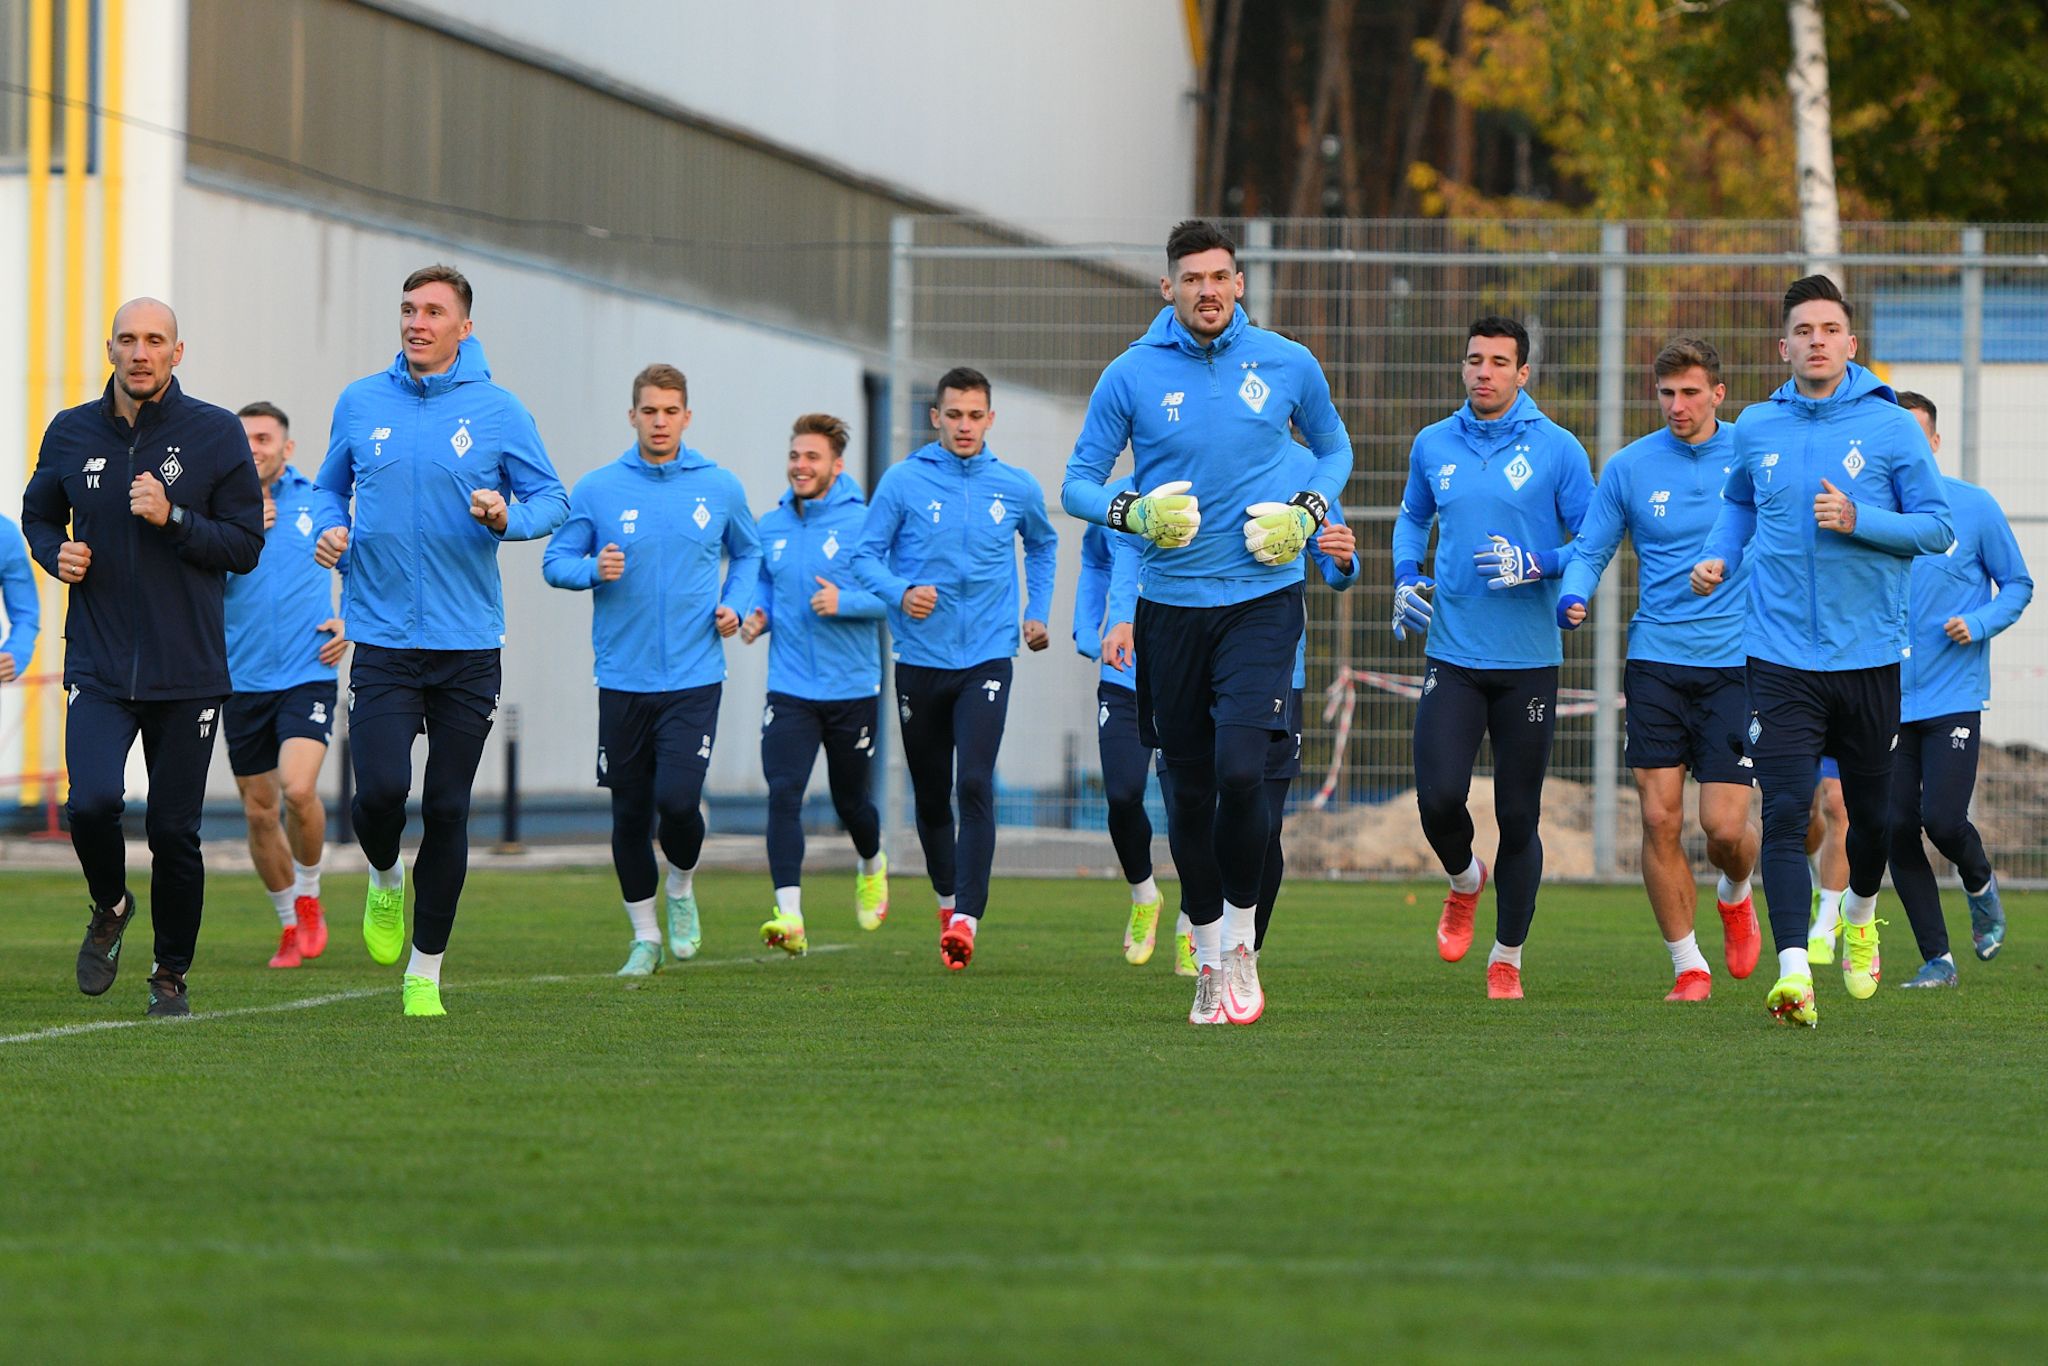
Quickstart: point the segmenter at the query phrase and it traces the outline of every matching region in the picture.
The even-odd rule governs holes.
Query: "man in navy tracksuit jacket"
[[[830,414],[812,413],[795,420],[787,460],[788,492],[757,523],[763,554],[755,607],[740,630],[747,644],[769,633],[768,683],[761,730],[761,757],[769,789],[767,845],[776,902],[775,914],[762,926],[763,942],[799,955],[808,949],[801,897],[803,797],[821,745],[825,751],[831,799],[857,853],[855,920],[865,931],[879,928],[888,911],[887,863],[880,846],[880,820],[869,791],[877,735],[882,599],[857,585],[848,571],[868,513],[858,484],[842,470],[848,427]]]
[[[634,938],[620,976],[648,976],[661,965],[661,939],[654,912],[657,872],[649,837],[654,829],[669,865],[666,889],[668,952],[681,961],[696,956],[702,929],[692,881],[706,831],[699,803],[715,740],[725,667],[722,642],[750,609],[760,548],[740,480],[680,440],[688,425],[687,380],[674,366],[652,365],[635,377],[631,419],[638,441],[615,461],[582,477],[571,496],[569,518],[552,537],[543,558],[543,575],[554,587],[592,591],[592,634],[599,699],[596,781],[611,792],[613,858]],[[729,561],[721,589],[720,561]]]
[[[2034,584],[2004,513],[1990,492],[1957,478],[1944,479],[1956,541],[1945,554],[1920,556],[1911,563],[1907,608],[1912,645],[1901,665],[1901,722],[1890,787],[1889,860],[1894,888],[1908,913],[1924,963],[1905,987],[1953,987],[1957,980],[1937,883],[1921,841],[1922,830],[1958,871],[1970,908],[1974,952],[1985,961],[1996,955],[2005,940],[2005,919],[1993,871],[1969,814],[1981,740],[1981,712],[1990,705],[1990,639],[2016,622],[2031,600]],[[1935,453],[1940,446],[1935,405],[1923,395],[1901,391],[1897,401],[1920,423]]]
[[[243,801],[251,858],[280,922],[280,942],[269,966],[289,969],[324,952],[328,932],[318,891],[326,815],[317,785],[335,721],[337,663],[347,648],[342,619],[334,614],[333,571],[318,564],[312,549],[327,530],[348,524],[347,508],[288,463],[293,449],[287,415],[274,404],[258,401],[238,410],[265,496],[266,533],[263,554],[254,572],[229,577],[226,592],[227,644],[233,693],[223,709],[229,764]]]
[[[193,960],[205,893],[199,831],[205,780],[223,702],[230,690],[223,611],[224,575],[254,569],[263,546],[262,495],[241,426],[232,413],[186,396],[171,374],[183,356],[174,314],[159,301],[137,298],[116,312],[107,352],[115,371],[101,399],[61,412],[50,424],[23,501],[23,528],[38,564],[72,588],[66,621],[67,755],[71,836],[92,896],[92,918],[76,964],[80,991],[97,996],[111,987],[134,903],[125,881],[122,818],[125,758],[140,733],[149,773],[146,831],[152,855],[151,908],[155,940],[148,1013],[161,1016],[188,1014],[185,979]]]
[[[1748,718],[1739,587],[1705,600],[1690,592],[1689,574],[1720,507],[1719,493],[1733,459],[1733,429],[1716,415],[1725,395],[1719,351],[1703,339],[1681,337],[1662,348],[1653,365],[1654,384],[1666,425],[1613,453],[1605,465],[1562,577],[1558,624],[1576,630],[1624,533],[1633,541],[1638,564],[1639,606],[1630,624],[1624,678],[1626,755],[1642,803],[1642,873],[1654,916],[1674,966],[1670,1001],[1709,1000],[1713,978],[1694,931],[1698,886],[1683,844],[1683,785],[1688,769],[1698,785],[1698,818],[1710,861],[1720,872],[1716,906],[1724,927],[1724,956],[1732,977],[1748,978],[1762,947],[1750,886],[1759,837],[1749,817],[1754,779],[1741,745]]]
[[[439,973],[467,870],[467,821],[475,772],[498,707],[505,623],[496,552],[501,541],[544,538],[567,516],[567,499],[525,406],[497,383],[472,332],[470,284],[453,268],[433,265],[408,276],[401,298],[401,351],[388,368],[351,384],[338,399],[318,485],[353,505],[352,526],[326,532],[316,542],[316,559],[330,568],[349,553],[342,614],[356,643],[347,701],[356,787],[353,809],[358,840],[371,866],[363,933],[373,961],[393,965],[404,946],[404,876],[399,862],[414,739],[424,730],[429,748],[421,804],[423,832],[414,867],[418,887],[412,954],[401,986],[406,1015],[441,1016]]]
[[[1852,360],[1856,347],[1848,306],[1832,279],[1815,275],[1794,282],[1785,295],[1780,352],[1794,376],[1766,401],[1747,407],[1736,423],[1734,458],[1717,520],[1691,577],[1693,591],[1707,597],[1749,565],[1745,643],[1751,719],[1747,734],[1763,798],[1762,867],[1780,970],[1766,1004],[1781,1023],[1817,1024],[1807,945],[1810,878],[1804,843],[1820,758],[1838,760],[1849,819],[1850,892],[1844,901],[1843,976],[1849,995],[1861,999],[1875,993],[1880,967],[1874,909],[1886,861],[1887,796],[1899,715],[1900,662],[1909,646],[1905,591],[1912,557],[1943,552],[1953,543],[1952,515],[1927,439],[1887,386]]]
[[[1594,490],[1588,457],[1578,438],[1543,414],[1526,392],[1529,354],[1526,330],[1510,318],[1488,317],[1471,323],[1461,371],[1469,399],[1456,413],[1417,434],[1392,544],[1396,585],[1395,632],[1428,631],[1425,675],[1413,733],[1420,824],[1451,881],[1436,933],[1440,958],[1455,963],[1469,950],[1478,898],[1490,872],[1472,850],[1473,827],[1466,803],[1481,736],[1492,742],[1499,842],[1495,864],[1496,934],[1486,970],[1489,999],[1521,999],[1521,960],[1542,876],[1540,801],[1554,731],[1561,639],[1556,613],[1559,574]],[[1439,532],[1434,580],[1420,572],[1432,521]]]
[[[1067,466],[1061,502],[1073,516],[1144,537],[1134,639],[1143,664],[1137,701],[1175,774],[1169,799],[1169,834],[1200,962],[1190,1023],[1253,1023],[1264,1009],[1255,956],[1256,908],[1272,822],[1262,786],[1272,737],[1287,734],[1291,665],[1303,623],[1302,569],[1294,563],[1341,494],[1353,463],[1351,442],[1316,357],[1300,344],[1252,324],[1240,304],[1245,289],[1235,242],[1213,224],[1193,219],[1175,226],[1166,243],[1168,274],[1158,282],[1164,307],[1146,332],[1104,368]],[[1132,452],[1135,487],[1114,494],[1105,486],[1125,446]],[[1290,474],[1298,427],[1314,458],[1306,480]]]
[[[877,484],[854,560],[854,577],[889,605],[899,722],[915,799],[917,828],[940,909],[942,962],[953,971],[967,966],[986,904],[995,840],[994,771],[1011,694],[1012,664],[1020,639],[1016,542],[1022,540],[1025,561],[1024,644],[1033,651],[1046,649],[1057,545],[1039,484],[1027,471],[1000,462],[984,443],[994,417],[988,379],[962,366],[940,378],[930,417],[940,436],[885,472]],[[957,844],[952,800],[956,786],[959,803]]]

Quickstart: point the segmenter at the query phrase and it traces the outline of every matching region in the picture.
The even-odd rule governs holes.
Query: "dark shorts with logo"
[[[652,783],[657,766],[693,769],[701,776],[708,769],[715,740],[723,683],[714,683],[686,689],[648,693],[599,689],[597,784],[604,788],[629,788],[637,783]]]
[[[357,643],[350,671],[348,709],[352,723],[388,715],[409,715],[417,719],[419,733],[424,733],[429,723],[487,737],[496,718],[502,675],[499,649],[456,650],[399,649]]]
[[[1745,734],[1751,716],[1744,668],[1713,668],[1629,659],[1624,671],[1626,761],[1631,768],[1650,769],[1682,767],[1691,771],[1695,781],[1751,785],[1754,771],[1746,762]]]
[[[1246,726],[1290,735],[1296,727],[1289,712],[1295,654],[1305,626],[1303,586],[1298,583],[1249,601],[1214,607],[1180,607],[1139,599],[1134,623],[1138,664],[1137,693],[1141,740],[1178,760],[1213,751],[1215,729],[1220,726]]]
[[[283,690],[232,694],[224,705],[224,727],[231,770],[236,777],[249,777],[274,771],[278,767],[281,744],[288,739],[309,739],[324,745],[331,743],[337,695],[336,681],[329,679],[296,685]]]

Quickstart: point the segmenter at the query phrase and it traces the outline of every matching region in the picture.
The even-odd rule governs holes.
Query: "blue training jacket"
[[[632,693],[667,692],[721,682],[727,677],[722,643],[715,626],[715,611],[722,604],[744,618],[752,609],[761,548],[739,479],[686,445],[668,462],[647,463],[635,445],[616,460],[579,478],[569,501],[569,516],[543,553],[542,573],[551,586],[593,593],[592,634],[597,686]],[[616,581],[600,582],[597,555],[609,543],[625,553],[625,570]],[[719,571],[722,554],[730,558],[721,593]]]
[[[1406,488],[1392,538],[1396,576],[1417,571],[1427,551],[1431,522],[1439,526],[1432,614],[1425,650],[1430,659],[1478,669],[1521,669],[1561,664],[1563,647],[1554,609],[1561,590],[1555,575],[1506,589],[1489,589],[1472,561],[1496,533],[1524,549],[1542,552],[1556,564],[1580,526],[1594,491],[1590,462],[1579,439],[1543,414],[1524,391],[1498,419],[1480,420],[1467,403],[1450,416],[1421,430],[1412,444]]]
[[[1106,596],[1099,599],[1085,596],[1085,589],[1077,591],[1075,637],[1078,652],[1099,661],[1103,628],[1134,619],[1140,586],[1142,537],[1091,526],[1090,532],[1104,535],[1111,563],[1102,587]],[[1309,561],[1314,561],[1326,584],[1338,591],[1346,591],[1357,582],[1363,563],[1362,554],[1355,549],[1349,574],[1339,569],[1333,560],[1311,539],[1304,555],[1296,560],[1305,581]],[[1126,673],[1104,663],[1100,668],[1100,681],[1135,691],[1135,668]],[[1298,641],[1292,685],[1298,689],[1306,686],[1305,631]],[[1092,615],[1098,622],[1092,647],[1085,643],[1084,624]],[[1347,524],[1340,505],[1331,503],[1327,521],[1340,525]],[[1300,464],[1305,466],[1314,456],[1296,445]],[[1093,609],[1096,602],[1102,603],[1099,612]]]
[[[1989,640],[2016,622],[2031,600],[2034,585],[2004,512],[1989,491],[1959,479],[1947,477],[1944,481],[1956,540],[1946,553],[1915,558],[1908,577],[1911,646],[1901,670],[1902,721],[1915,721],[1962,712],[1980,712],[1991,705]],[[1968,627],[1972,643],[1959,645],[1946,635],[1945,622],[1959,615]]]
[[[855,478],[842,472],[821,498],[805,501],[786,489],[777,506],[761,516],[757,528],[763,554],[754,608],[766,611],[769,648],[767,690],[813,701],[834,701],[876,696],[880,690],[880,624],[886,608],[881,598],[860,586],[849,572],[869,509]],[[809,605],[822,577],[840,589],[837,615],[822,618]]]
[[[4,607],[8,630],[0,651],[13,657],[17,677],[28,674],[39,635],[40,611],[39,595],[25,542],[15,522],[0,514],[0,607]]]
[[[1786,667],[1817,672],[1843,671],[1899,663],[1907,647],[1906,585],[1912,557],[1944,552],[1954,542],[1948,501],[1926,437],[1915,419],[1896,404],[1894,392],[1853,361],[1831,397],[1806,399],[1789,380],[1767,400],[1745,409],[1736,422],[1733,468],[1724,486],[1722,507],[1700,558],[1725,560],[1730,576],[1753,559],[1746,596],[1745,653]],[[1856,501],[1857,525],[1848,535],[1817,527],[1812,507],[1825,479]]]
[[[261,557],[252,572],[228,576],[225,592],[226,642],[229,669],[234,693],[276,692],[304,683],[335,679],[337,666],[320,663],[318,652],[331,638],[318,628],[334,616],[333,572],[314,560],[314,544],[325,529],[349,524],[342,502],[287,463],[271,493],[277,516],[265,536]]]
[[[852,566],[856,580],[886,603],[892,638],[892,659],[905,664],[946,669],[963,668],[1018,652],[1020,634],[1015,539],[1023,540],[1026,589],[1023,619],[1050,624],[1058,538],[1047,516],[1041,486],[1027,471],[1000,462],[987,448],[964,460],[934,441],[885,471],[876,486]],[[907,589],[927,583],[938,588],[938,606],[924,621],[914,621],[900,606]]]
[[[400,353],[387,370],[349,384],[336,404],[326,458],[315,482],[344,501],[353,498],[350,551],[352,570],[344,579],[343,615],[353,640],[389,648],[445,650],[496,649],[504,644],[505,622],[497,555],[499,541],[544,538],[566,518],[569,503],[530,415],[514,394],[494,383],[480,343],[473,336],[463,341],[449,371],[415,380]],[[508,524],[502,538],[470,515],[471,493],[493,488],[508,498]]]
[[[1143,543],[1142,595],[1148,600],[1176,606],[1220,606],[1251,600],[1298,581],[1296,565],[1262,565],[1243,548],[1248,506],[1313,490],[1333,506],[1339,502],[1353,465],[1352,444],[1315,356],[1298,343],[1253,325],[1240,304],[1219,338],[1204,346],[1164,307],[1148,330],[1105,368],[1091,396],[1085,420],[1066,468],[1061,503],[1071,515],[1104,524],[1115,494],[1105,485],[1127,443],[1133,452],[1133,487],[1142,493],[1169,481],[1189,480],[1200,507],[1202,523],[1192,544],[1168,551]],[[1307,477],[1296,479],[1292,426],[1299,426],[1314,459]]]
[[[1716,669],[1744,665],[1742,592],[1746,590],[1746,577],[1705,598],[1691,592],[1689,577],[1720,508],[1720,490],[1733,464],[1733,426],[1719,422],[1713,435],[1697,445],[1687,444],[1664,427],[1627,445],[1606,461],[1561,579],[1560,595],[1593,599],[1599,580],[1626,533],[1634,544],[1638,561],[1639,605],[1629,624],[1628,659]]]

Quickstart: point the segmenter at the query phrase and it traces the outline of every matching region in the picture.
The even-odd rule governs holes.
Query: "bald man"
[[[229,683],[223,605],[225,574],[253,571],[264,547],[263,496],[240,421],[231,412],[186,396],[172,374],[184,355],[174,313],[161,301],[138,297],[116,311],[106,349],[112,374],[100,399],[58,413],[46,430],[35,471],[24,493],[22,527],[37,563],[71,588],[65,629],[66,743],[71,838],[91,892],[91,920],[77,959],[77,986],[89,997],[104,994],[115,980],[122,941],[137,906],[126,882],[123,819],[126,757],[139,734],[148,771],[146,834],[152,857],[151,908],[155,942],[146,1013],[157,1018],[188,1015],[186,976],[193,961],[205,889],[199,834],[204,784]]]

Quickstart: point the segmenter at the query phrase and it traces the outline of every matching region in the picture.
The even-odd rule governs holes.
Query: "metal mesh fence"
[[[1351,594],[1311,590],[1304,768],[1290,817],[1289,868],[1309,873],[1401,873],[1434,869],[1413,811],[1410,733],[1414,704],[1401,687],[1420,670],[1420,646],[1395,642],[1388,630],[1391,532],[1413,435],[1463,402],[1458,368],[1469,320],[1493,312],[1521,319],[1532,337],[1530,396],[1585,443],[1595,462],[1660,424],[1649,364],[1673,335],[1706,336],[1724,355],[1728,420],[1783,382],[1778,307],[1786,282],[1808,270],[1789,222],[1652,223],[1261,220],[1236,224],[1252,317],[1305,343],[1322,361],[1357,452],[1345,500],[1367,568]],[[952,363],[976,364],[996,381],[999,419],[991,447],[1040,476],[1064,540],[1052,659],[1025,660],[999,774],[1005,823],[1088,833],[1103,827],[1094,733],[1094,672],[1069,645],[1078,525],[1057,511],[1059,477],[1095,378],[1160,309],[1158,243],[1088,242],[1068,225],[1047,232],[1060,245],[1020,242],[976,221],[903,218],[896,226],[891,302],[898,452],[921,439],[929,379]],[[1941,405],[1944,470],[1984,482],[2002,501],[2032,562],[2048,564],[2048,476],[2029,455],[2048,409],[2048,226],[1847,225],[1842,262],[1865,363]],[[1553,876],[1634,876],[1637,818],[1618,742],[1618,661],[1635,600],[1633,555],[1624,549],[1595,608],[1606,635],[1590,627],[1567,637],[1561,717],[1545,801],[1545,840]],[[2048,875],[2048,619],[2024,618],[1994,646],[1994,708],[1988,714],[1978,820],[2002,874],[2019,881]],[[1104,837],[1058,843],[1078,869],[1114,866]],[[1473,791],[1482,849],[1490,849],[1484,782]]]

